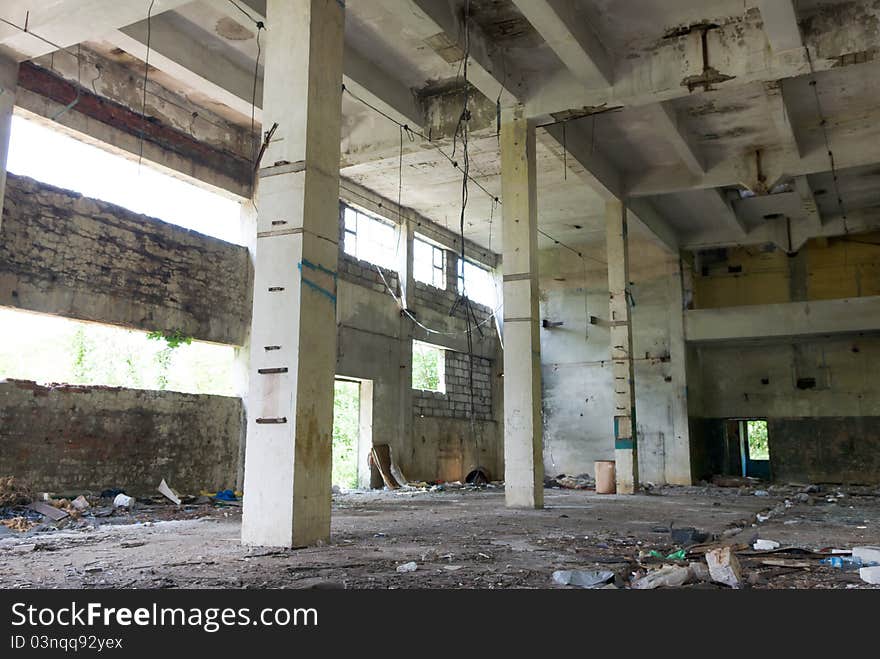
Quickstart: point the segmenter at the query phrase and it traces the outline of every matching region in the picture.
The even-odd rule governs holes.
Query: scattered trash
[[[649,557],[668,560],[684,560],[686,557],[686,551],[682,549],[665,556],[660,552],[656,550],[653,550],[648,553]]]
[[[660,587],[679,587],[694,579],[694,575],[690,567],[671,565],[667,565],[657,570],[652,571],[643,577],[632,582],[631,587],[634,589],[654,589]]]
[[[332,485],[331,489],[331,493],[334,494],[341,494],[341,488],[337,485]]]
[[[709,533],[690,527],[684,527],[682,528],[671,528],[670,533],[673,543],[679,545],[686,547],[691,545],[703,543],[709,539]]]
[[[585,571],[577,570],[561,570],[553,572],[552,577],[553,581],[560,585],[566,585],[577,586],[583,588],[593,588],[605,584],[614,578],[614,573],[606,570]]]
[[[755,497],[756,496],[761,497],[765,497],[769,496],[769,492],[765,490],[757,490],[753,493]]]
[[[780,548],[780,543],[772,540],[758,539],[753,543],[753,549],[757,551],[768,551]]]
[[[561,475],[556,477],[555,480],[558,484],[558,486],[564,489],[582,490],[589,489],[595,489],[595,480],[588,474],[582,474],[577,476],[571,476]]]
[[[211,497],[216,500],[231,502],[239,500],[236,494],[232,489],[226,489],[217,492]]]
[[[176,505],[181,505],[181,500],[177,493],[172,490],[167,484],[165,479],[163,478],[157,488],[160,493]]]
[[[70,504],[77,510],[81,512],[86,510],[90,507],[90,503],[82,494],[75,499]]]
[[[0,525],[12,531],[19,532],[26,532],[38,524],[37,523],[22,516],[18,516],[8,519],[0,520]]]
[[[129,509],[133,506],[134,500],[133,498],[123,493],[120,493],[115,496],[114,501],[114,507],[120,508],[125,508]]]
[[[840,569],[853,568],[858,568],[863,566],[863,563],[861,559],[854,556],[833,556],[820,560],[821,564]]]
[[[722,547],[710,551],[706,553],[706,559],[712,581],[726,585],[732,588],[738,588],[742,579],[741,567],[737,558],[730,547]]]
[[[868,567],[861,567],[859,571],[859,576],[864,582],[875,585],[880,585],[880,566],[872,566]]]
[[[120,494],[125,494],[125,490],[118,488],[111,488],[102,491],[100,497],[103,498],[107,498],[111,499],[115,497]]]
[[[370,464],[378,469],[384,483],[389,490],[394,490],[399,489],[407,484],[405,480],[397,480],[393,473],[392,462],[391,449],[388,444],[377,444],[372,447],[370,458]]]
[[[866,566],[880,565],[880,547],[872,546],[863,546],[861,547],[854,547],[852,550],[852,557],[860,559]]]
[[[42,502],[35,501],[31,503],[29,507],[33,510],[55,521],[58,521],[69,516],[69,513],[60,509]]]
[[[397,566],[396,571],[399,573],[408,573],[413,572],[417,570],[418,566],[416,562],[409,562],[404,564]]]

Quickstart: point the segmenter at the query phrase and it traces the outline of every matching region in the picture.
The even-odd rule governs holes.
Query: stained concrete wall
[[[594,461],[614,459],[613,415],[607,271],[601,261],[586,263],[566,249],[551,249],[540,252],[541,317],[551,322],[562,322],[563,326],[541,330],[545,471],[548,475],[594,473]],[[637,241],[631,245],[632,316],[634,337],[636,412],[639,454],[639,475],[641,482],[666,483],[666,443],[676,432],[673,411],[674,386],[671,381],[670,358],[670,314],[677,312],[673,288],[681,285],[677,267],[677,258],[648,243]],[[596,316],[598,324],[587,324],[588,316]]]
[[[20,381],[0,381],[0,474],[22,478],[38,491],[74,493],[120,487],[133,496],[153,494],[162,477],[179,491],[190,493],[234,486],[237,468],[242,408],[240,399],[235,398],[113,388],[64,386],[46,387]]]
[[[868,313],[858,314],[862,331],[794,337],[754,338],[690,343],[689,389],[695,393],[689,398],[695,475],[704,478],[719,471],[724,418],[762,418],[768,420],[772,477],[782,481],[859,482],[880,482],[877,420],[880,415],[880,387],[875,366],[880,358],[880,327],[870,328]],[[876,259],[875,235],[811,240],[792,258],[774,248],[731,249],[696,255],[695,302],[698,309],[731,309],[746,304],[765,304],[858,298],[867,302],[880,291]],[[817,303],[806,306],[811,318],[826,308]]]
[[[251,278],[246,249],[105,203],[12,174],[7,180],[0,245],[0,305],[145,330],[178,330],[199,340],[238,345],[243,344],[250,318]]]
[[[729,418],[766,418],[769,423],[771,470],[775,479],[795,481],[854,482],[880,482],[880,471],[875,467],[880,454],[876,440],[880,410],[880,385],[876,373],[876,365],[880,359],[880,332],[788,340],[713,343],[696,346],[696,365],[699,370],[701,401],[694,414],[707,431],[699,443],[707,453],[718,452],[713,446],[723,440],[719,421]],[[701,476],[709,476],[703,468]]]

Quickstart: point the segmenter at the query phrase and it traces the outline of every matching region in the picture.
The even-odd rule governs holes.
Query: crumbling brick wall
[[[88,386],[40,386],[28,381],[0,381],[0,475],[11,475],[24,480],[35,490],[61,493],[98,492],[110,488],[121,488],[131,495],[153,494],[162,477],[180,493],[197,493],[202,489],[212,490],[235,486],[242,424],[242,403],[238,398]]]
[[[0,305],[146,330],[178,330],[197,339],[236,345],[243,345],[251,316],[251,277],[247,249],[241,247],[27,178],[8,175],[0,235]]]

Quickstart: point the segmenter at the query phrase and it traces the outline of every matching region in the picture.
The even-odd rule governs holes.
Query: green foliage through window
[[[418,342],[413,342],[412,375],[412,389],[445,392],[445,351],[441,348]]]
[[[752,420],[747,422],[747,433],[749,453],[750,460],[769,460],[769,446],[767,420]]]

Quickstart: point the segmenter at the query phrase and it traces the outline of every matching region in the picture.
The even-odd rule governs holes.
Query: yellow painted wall
[[[770,251],[758,246],[728,248],[726,259],[716,262],[709,253],[702,258],[702,266],[707,269],[706,274],[700,271],[695,272],[694,308],[710,308],[790,302],[790,258],[779,248]],[[807,270],[807,300],[819,300],[880,295],[880,231],[825,239],[811,239],[801,250],[806,250]],[[739,273],[729,272],[729,266],[740,266],[743,270]]]

